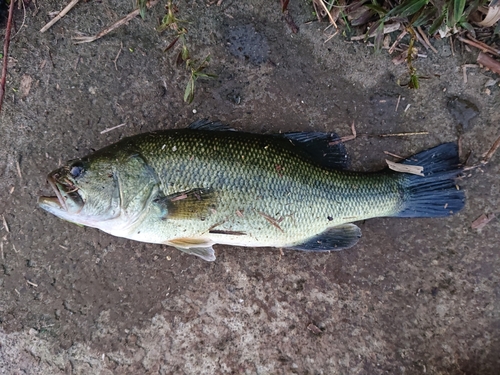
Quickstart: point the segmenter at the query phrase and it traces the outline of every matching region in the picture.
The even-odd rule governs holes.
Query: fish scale
[[[57,197],[40,197],[39,203],[42,208],[66,220],[98,228],[114,235],[145,242],[168,244],[207,260],[215,260],[212,245],[216,243],[244,246],[271,246],[313,251],[337,250],[353,246],[362,234],[352,222],[380,216],[413,217],[438,217],[452,215],[464,206],[464,193],[456,189],[454,179],[460,172],[456,144],[444,144],[413,156],[402,164],[423,166],[424,177],[386,170],[376,173],[361,173],[345,170],[346,158],[345,149],[335,141],[335,135],[314,132],[265,135],[232,131],[221,124],[201,121],[193,124],[187,129],[158,131],[126,138],[85,157],[73,160],[49,174],[48,179]]]
[[[154,170],[161,171],[158,176],[161,182],[161,188],[165,195],[196,188],[212,188],[218,192],[217,214],[211,214],[206,222],[198,224],[200,233],[214,225],[225,220],[221,227],[228,230],[245,231],[254,238],[277,236],[283,242],[292,244],[306,235],[311,236],[332,226],[376,216],[385,216],[393,214],[401,204],[397,185],[391,176],[372,175],[368,179],[366,175],[350,172],[340,172],[319,167],[293,151],[294,146],[285,139],[273,139],[273,143],[266,137],[255,136],[250,141],[246,133],[183,130],[172,134],[158,133],[139,142],[137,146]],[[283,218],[278,227],[269,223],[262,214],[268,215],[276,220]],[[247,220],[243,220],[235,215],[237,210],[246,212]]]

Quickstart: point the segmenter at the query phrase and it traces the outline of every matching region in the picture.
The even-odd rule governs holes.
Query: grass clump
[[[409,88],[419,88],[418,78],[413,62],[418,53],[417,43],[428,49],[435,50],[429,39],[446,38],[457,34],[459,40],[464,41],[464,34],[471,43],[466,43],[478,47],[486,44],[493,45],[492,51],[499,50],[500,44],[500,0],[347,0],[313,0],[315,12],[320,20],[327,19],[336,27],[336,21],[344,25],[344,35],[352,40],[363,40],[367,41],[372,38],[375,51],[388,48],[390,54],[396,50],[400,52],[403,59],[408,65],[410,79],[408,84]],[[389,47],[390,39],[386,35],[394,32],[399,32],[395,42]],[[483,40],[476,40],[476,36]],[[357,33],[362,35],[352,35]]]
[[[184,92],[184,101],[189,104],[194,100],[195,88],[197,80],[201,78],[207,79],[216,77],[216,75],[204,72],[207,67],[211,57],[209,55],[200,61],[196,59],[192,58],[186,42],[186,37],[188,33],[187,28],[180,25],[187,22],[176,17],[177,7],[169,0],[166,6],[166,13],[156,31],[163,32],[169,30],[173,35],[174,38],[164,51],[172,50],[176,45],[180,45],[180,49],[178,52],[176,59],[176,65],[179,66],[184,65],[189,74],[188,80]]]

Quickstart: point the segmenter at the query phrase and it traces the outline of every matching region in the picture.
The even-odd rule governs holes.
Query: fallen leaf
[[[496,6],[489,7],[488,12],[484,20],[480,22],[476,23],[479,25],[485,27],[490,27],[496,24],[499,19],[500,21],[500,5],[496,5]]]
[[[472,222],[471,227],[472,229],[476,229],[479,230],[483,228],[497,216],[494,214],[482,214],[482,215]]]
[[[23,98],[27,97],[30,91],[32,83],[33,80],[31,76],[27,75],[23,75],[21,78],[20,86],[19,88],[21,95],[22,99]]]
[[[386,162],[391,170],[398,171],[396,172],[408,173],[421,176],[424,177],[423,171],[424,167],[415,165],[409,165],[397,163],[387,160],[386,161]]]

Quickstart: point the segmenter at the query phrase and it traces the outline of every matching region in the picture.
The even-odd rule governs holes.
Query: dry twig
[[[9,9],[9,13],[4,41],[3,62],[2,72],[0,82],[0,112],[1,110],[5,92],[6,79],[7,75],[8,55],[9,46],[10,42],[10,38],[12,25],[12,21],[14,9],[14,0],[11,0]]]
[[[40,31],[42,34],[46,31],[67,14],[79,1],[80,0],[72,0],[61,12],[43,27]]]
[[[140,14],[140,9],[136,9],[123,18],[93,36],[82,36],[72,38],[76,40],[75,44],[79,44],[92,42],[106,35],[121,26],[127,23],[134,18]],[[152,0],[147,3],[148,9],[156,5],[159,0]]]
[[[492,47],[469,36],[467,37],[469,38],[465,38],[458,36],[458,40],[462,42],[470,45],[481,50],[483,52],[487,52],[497,56],[500,56],[500,50],[498,50]]]
[[[488,151],[483,158],[484,159],[480,162],[484,165],[488,163],[494,154],[500,146],[500,137],[497,138],[497,139]]]
[[[477,62],[492,71],[498,74],[500,74],[500,62],[492,58],[486,54],[482,52],[480,52],[477,58]]]
[[[102,130],[100,133],[100,134],[104,134],[111,131],[124,126],[127,124],[125,123],[121,123],[123,124],[120,124],[116,126]]]

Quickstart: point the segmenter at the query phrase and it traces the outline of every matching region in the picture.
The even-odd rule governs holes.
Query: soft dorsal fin
[[[176,193],[166,196],[162,196],[155,199],[153,203],[160,205],[164,214],[163,219],[191,219],[196,218],[203,220],[208,216],[210,208],[215,210],[217,202],[217,196],[212,189],[196,188],[189,190]]]
[[[218,131],[234,131],[236,130],[227,125],[222,123],[219,121],[211,121],[207,119],[201,119],[191,123],[188,127],[189,129],[196,130]]]
[[[291,141],[294,145],[299,147],[317,163],[323,167],[340,170],[348,168],[348,156],[344,145],[335,133],[309,132],[293,132],[283,134],[283,136]]]
[[[303,243],[290,247],[290,249],[308,251],[336,251],[350,248],[356,244],[361,236],[361,231],[359,227],[353,224],[350,223],[330,228],[319,234],[307,240]]]

